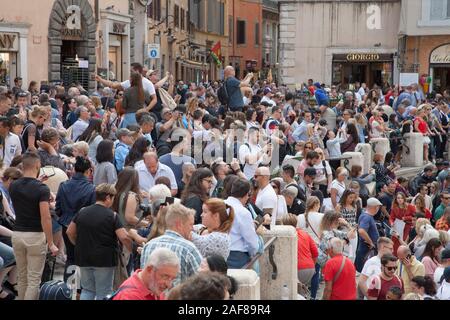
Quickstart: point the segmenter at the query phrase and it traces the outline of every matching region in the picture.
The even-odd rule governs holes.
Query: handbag
[[[128,262],[125,255],[123,246],[122,245],[118,239],[116,248],[117,258],[117,264],[115,268],[113,286],[113,290],[117,290],[124,281],[128,279],[128,275],[127,266]],[[114,217],[115,225],[118,218],[118,217],[117,213],[114,213]]]

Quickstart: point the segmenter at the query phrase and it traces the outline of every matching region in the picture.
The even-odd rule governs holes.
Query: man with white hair
[[[193,229],[195,211],[180,204],[173,204],[168,207],[165,219],[166,225],[166,229],[165,234],[150,241],[143,248],[141,256],[141,267],[144,268],[149,257],[157,248],[167,248],[174,252],[180,259],[180,270],[175,281],[174,285],[177,285],[196,273],[200,266],[202,259],[202,255],[191,241],[191,233]]]
[[[150,202],[154,202],[160,200],[164,200],[168,197],[172,197],[170,189],[165,185],[161,184],[159,184],[150,188],[149,193],[149,200]]]
[[[82,106],[78,108],[79,113],[79,117],[77,121],[73,124],[72,129],[72,138],[71,136],[72,141],[76,141],[81,134],[86,130],[89,125],[90,114],[88,110],[85,106]]]
[[[159,300],[162,293],[171,288],[174,280],[179,272],[180,266],[180,261],[177,255],[172,251],[166,248],[158,248],[153,251],[148,258],[143,269],[136,270],[133,275],[124,282],[120,287],[113,298],[113,300]]]
[[[323,270],[323,274],[325,282],[325,288],[322,300],[356,300],[356,271],[352,261],[344,256],[343,253],[344,244],[342,240],[335,237],[330,240],[328,246],[327,253],[331,257],[326,263]]]

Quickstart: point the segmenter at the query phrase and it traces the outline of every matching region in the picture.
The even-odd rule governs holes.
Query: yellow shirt
[[[420,276],[425,276],[425,269],[424,265],[413,256],[409,259],[411,259],[411,271],[413,276],[412,278],[410,278],[403,263],[402,263],[400,259],[399,259],[397,264],[398,268],[396,272],[396,275],[400,277],[402,279],[404,287],[404,293],[405,295],[412,292],[411,285],[411,281],[413,277]]]

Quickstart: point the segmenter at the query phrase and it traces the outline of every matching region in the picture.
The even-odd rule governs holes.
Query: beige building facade
[[[425,91],[432,91],[441,92],[446,89],[450,89],[450,1],[444,0],[403,0],[399,37],[399,43],[400,67],[403,72],[408,72],[419,73],[422,79],[432,77],[429,86],[424,87]]]
[[[350,85],[357,81],[382,85],[390,84],[398,80],[398,71],[397,62],[399,19],[401,7],[401,0],[367,1],[356,0],[326,1],[291,0],[293,1],[280,1],[280,51],[281,81],[291,87],[297,86],[310,78],[323,83]]]
[[[135,35],[135,17],[140,15],[134,11],[140,0],[40,0],[38,5],[31,5],[29,0],[6,1],[2,6],[0,29],[0,85],[7,85],[12,86],[15,77],[22,77],[25,89],[29,82],[33,80],[39,83],[63,83],[67,85],[74,83],[79,83],[86,89],[95,90],[96,84],[92,77],[93,73],[99,72],[105,76],[119,80],[128,79],[130,64],[134,58],[134,53],[138,46]]]

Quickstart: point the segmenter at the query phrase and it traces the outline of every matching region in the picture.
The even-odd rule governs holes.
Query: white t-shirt
[[[278,204],[277,209],[276,219],[281,219],[283,216],[288,214],[286,201],[285,200],[284,196],[280,195],[277,196],[278,199],[277,204]],[[274,217],[272,217],[272,222],[274,219]]]
[[[265,187],[265,188],[259,191],[255,203],[258,208],[263,211],[265,209],[271,209],[273,210],[272,215],[272,220],[271,224],[274,225],[277,217],[277,211],[276,209],[278,197],[270,183]]]
[[[153,84],[151,81],[144,77],[143,76],[142,81],[144,91],[149,93],[150,97],[151,96],[156,94],[154,85]],[[130,80],[127,80],[123,82],[122,81],[121,85],[124,90],[125,90],[131,87],[131,85]]]
[[[366,284],[368,287],[370,283],[369,281],[372,276],[381,274],[381,261],[380,257],[376,256],[374,256],[366,261],[361,272],[361,274],[366,276],[368,278]]]
[[[439,284],[444,272],[444,268],[442,267],[437,267],[434,272],[434,281],[437,285],[438,287],[439,285]]]
[[[249,164],[249,163],[245,161],[246,156],[249,155],[257,155],[262,149],[259,145],[245,144],[244,144],[240,146],[238,157],[239,155],[239,160],[241,164],[245,164],[243,172],[245,176],[249,179],[253,178],[256,171],[261,161],[257,161],[257,162],[253,164]]]
[[[336,180],[333,180],[332,184],[331,182],[331,188],[337,190],[336,200],[337,204],[340,200],[343,194],[346,189],[346,187],[344,183],[340,183],[340,182]]]
[[[442,283],[442,285],[438,288],[436,296],[439,300],[450,300],[450,283],[444,280]]]
[[[276,103],[272,100],[265,96],[261,99],[261,103],[264,102],[270,103],[269,104],[273,107],[277,106],[276,105]]]
[[[320,184],[318,183],[326,184],[324,183],[328,184],[328,176],[332,176],[332,170],[328,162],[326,160],[325,163],[325,168],[322,161],[318,164],[313,166],[316,170],[316,176],[314,180],[314,184]]]
[[[22,153],[22,149],[20,140],[18,136],[12,133],[8,133],[6,137],[4,145],[0,145],[0,156],[3,160],[3,168],[5,169],[9,167],[14,157],[19,155]]]
[[[303,214],[299,215],[298,218],[297,227],[300,228],[308,233],[312,238],[316,244],[317,245],[321,244],[320,243],[320,239],[315,235],[314,230],[319,236],[321,222],[324,215],[323,213],[313,212],[309,212],[308,217],[309,224],[310,224],[308,228],[306,228],[306,222],[305,215]],[[314,231],[311,229],[313,227]]]
[[[382,125],[376,120],[375,119],[372,123],[371,127],[372,129],[372,136],[373,138],[377,138],[382,137],[382,133],[384,133],[376,128]]]

